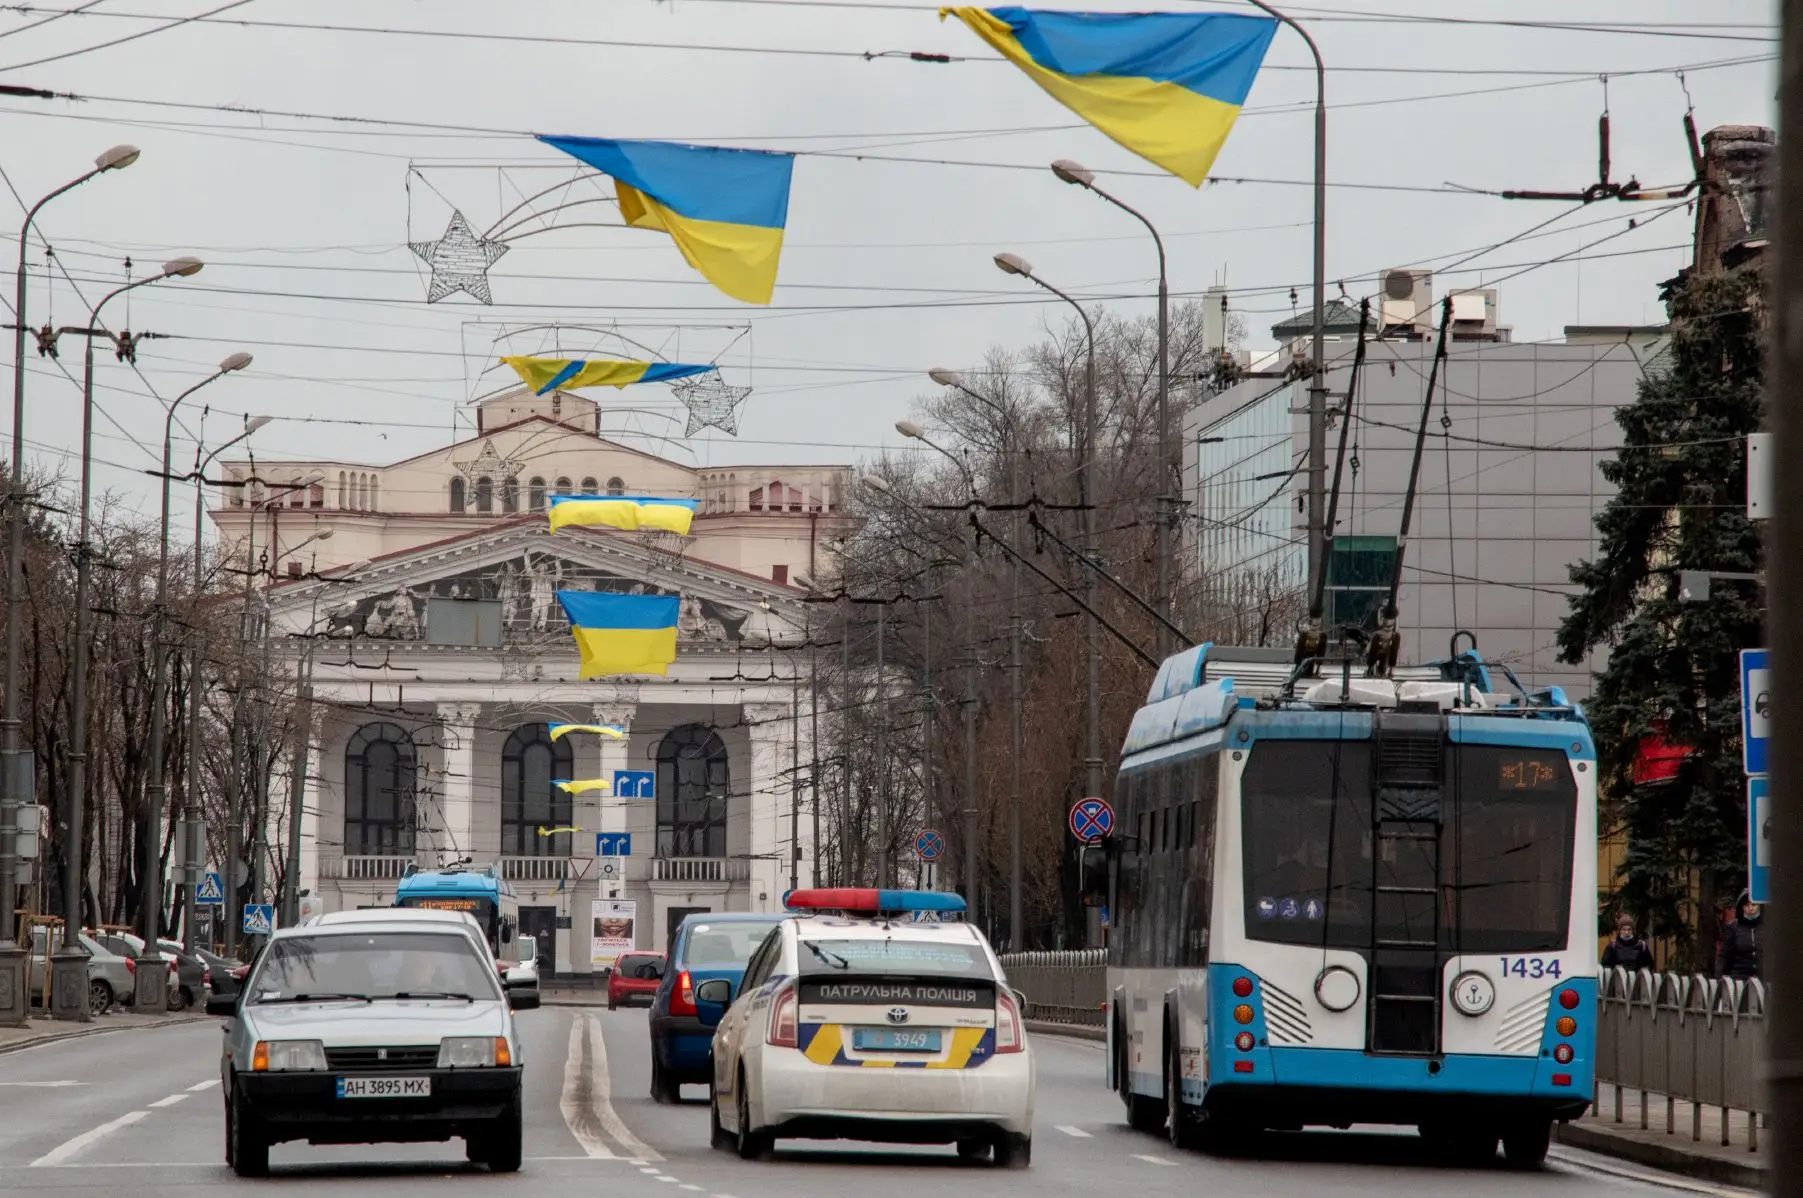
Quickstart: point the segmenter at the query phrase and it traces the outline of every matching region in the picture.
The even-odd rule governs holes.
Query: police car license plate
[[[941,1051],[941,1034],[939,1030],[910,1030],[883,1028],[856,1028],[853,1034],[853,1048],[860,1051],[911,1052],[935,1053]]]
[[[337,1097],[341,1099],[364,1098],[401,1098],[430,1097],[432,1080],[428,1077],[339,1077],[336,1084]]]

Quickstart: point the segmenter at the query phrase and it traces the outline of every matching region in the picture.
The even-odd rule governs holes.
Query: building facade
[[[1557,660],[1556,635],[1572,592],[1569,567],[1595,554],[1594,519],[1613,492],[1597,467],[1620,443],[1614,412],[1632,401],[1643,371],[1656,367],[1660,329],[1571,329],[1560,343],[1521,343],[1477,337],[1449,346],[1432,405],[1399,596],[1404,661],[1426,661],[1447,655],[1455,633],[1469,632],[1486,658],[1507,663],[1528,686],[1561,685],[1579,697],[1589,693],[1593,661],[1570,666]],[[1242,608],[1248,597],[1287,587],[1301,608],[1307,571],[1307,381],[1280,376],[1250,377],[1194,408],[1185,419],[1185,492],[1191,507],[1189,550],[1202,588],[1204,611]],[[1373,627],[1396,559],[1403,503],[1434,352],[1434,341],[1412,333],[1371,339],[1355,403],[1329,573],[1328,622]],[[1355,341],[1347,338],[1330,348],[1327,485],[1330,489]]]
[[[822,828],[806,711],[809,605],[786,577],[848,529],[840,509],[845,469],[734,468],[702,472],[612,444],[542,413],[513,413],[472,440],[380,470],[329,462],[257,467],[268,481],[212,513],[225,536],[258,556],[279,545],[264,625],[277,666],[299,681],[311,727],[301,768],[271,782],[283,796],[296,772],[301,778],[300,884],[315,911],[388,904],[407,869],[491,863],[519,894],[522,933],[536,936],[545,965],[561,973],[591,972],[591,914],[597,901],[634,902],[637,947],[661,949],[683,914],[714,910],[776,910],[791,884],[811,884]],[[580,680],[578,654],[556,598],[559,589],[681,595],[677,658],[667,676]],[[568,488],[702,498],[693,538],[579,527],[548,533],[541,494]],[[626,730],[623,741],[581,732],[550,740],[551,723],[606,723]],[[613,782],[610,791],[570,794],[555,781]]]

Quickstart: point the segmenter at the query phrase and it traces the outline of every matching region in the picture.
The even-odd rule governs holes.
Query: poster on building
[[[636,947],[636,900],[605,899],[592,901],[591,963],[596,970],[611,970],[620,955]]]

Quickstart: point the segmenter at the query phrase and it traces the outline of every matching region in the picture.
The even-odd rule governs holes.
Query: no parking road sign
[[[944,839],[940,832],[935,829],[928,828],[920,831],[915,839],[915,846],[920,859],[924,862],[936,862],[944,853],[946,847]]]
[[[1111,834],[1114,824],[1114,813],[1110,804],[1102,798],[1090,797],[1081,800],[1071,808],[1069,818],[1070,830],[1078,841],[1088,844],[1099,841]]]

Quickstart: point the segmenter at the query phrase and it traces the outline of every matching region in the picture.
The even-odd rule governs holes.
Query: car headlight
[[[511,1065],[511,1051],[505,1037],[450,1037],[442,1039],[437,1064],[438,1068],[458,1068],[506,1066]]]
[[[317,1040],[258,1041],[253,1052],[252,1071],[292,1071],[325,1070],[326,1060],[322,1042]]]

